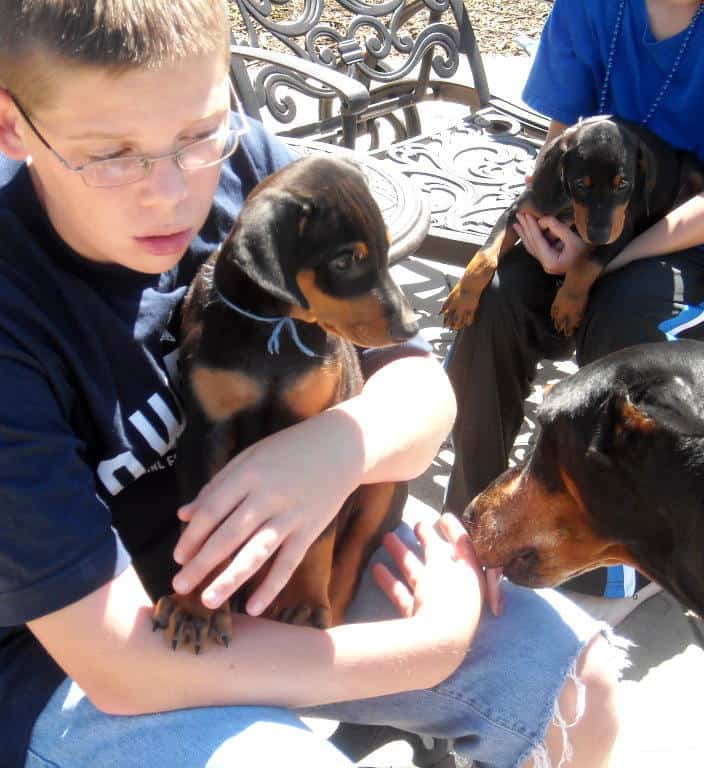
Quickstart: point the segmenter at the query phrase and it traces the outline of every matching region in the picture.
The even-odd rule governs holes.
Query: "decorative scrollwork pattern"
[[[380,156],[404,173],[421,191],[430,202],[432,234],[439,235],[448,231],[474,244],[483,244],[500,215],[523,189],[526,175],[531,172],[537,152],[535,144],[517,135],[521,129],[518,123],[505,115],[491,110],[483,110],[464,119],[460,124],[436,133],[390,146]]]
[[[440,77],[448,77],[456,71],[458,64],[458,33],[456,27],[440,22],[441,16],[451,8],[451,0],[418,0],[414,3],[404,0],[388,0],[378,3],[371,0],[325,0],[326,5],[339,5],[334,14],[335,26],[329,21],[322,22],[324,0],[304,0],[303,7],[296,12],[290,0],[235,0],[247,30],[247,44],[257,47],[265,44],[269,34],[296,55],[332,68],[359,68],[359,73],[372,82],[391,82],[407,75],[429,49],[436,48],[432,66]],[[410,18],[422,11],[429,13],[429,19],[415,35],[404,28]],[[351,63],[344,51],[355,45],[364,55]],[[388,66],[380,68],[376,65],[383,60]],[[355,78],[357,73],[347,71]]]

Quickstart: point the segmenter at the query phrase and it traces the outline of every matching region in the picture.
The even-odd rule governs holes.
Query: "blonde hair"
[[[178,62],[190,57],[222,51],[224,59],[229,55],[229,27],[227,10],[224,0],[94,0],[0,0],[0,86],[11,92],[29,111],[51,101],[53,65],[102,67],[118,74],[131,68],[154,68]]]

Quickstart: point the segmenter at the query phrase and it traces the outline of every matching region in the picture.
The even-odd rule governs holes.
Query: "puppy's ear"
[[[564,133],[556,137],[546,146],[534,171],[532,185],[533,195],[540,209],[547,214],[552,214],[561,208],[569,194],[564,172],[566,155],[574,147],[576,130],[569,127]],[[548,208],[555,208],[555,210],[548,210]]]
[[[642,138],[638,138],[637,157],[637,163],[639,179],[638,180],[639,185],[644,191],[644,197],[646,208],[646,213],[649,215],[651,208],[650,202],[657,180],[657,175],[656,171],[657,163],[654,152]]]
[[[704,172],[702,168],[693,158],[687,156],[682,160],[680,175],[678,193],[673,205],[674,208],[690,199],[704,190]]]
[[[286,193],[260,194],[246,205],[241,214],[231,238],[231,251],[228,256],[256,283],[272,295],[286,302],[309,308],[308,302],[298,286],[296,276],[301,266],[301,240],[313,211],[313,203]]]
[[[614,455],[623,449],[627,443],[633,443],[634,438],[645,438],[658,429],[658,424],[654,419],[633,403],[627,393],[617,391],[612,394],[602,406],[597,421],[590,443],[587,449],[587,457],[606,467],[612,467]]]

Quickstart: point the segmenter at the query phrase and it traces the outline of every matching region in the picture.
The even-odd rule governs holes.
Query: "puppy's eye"
[[[350,252],[338,256],[331,261],[330,264],[331,269],[340,272],[344,272],[349,270],[353,264],[354,260],[353,254]]]
[[[583,192],[587,190],[588,186],[583,179],[576,179],[573,183],[573,187],[578,191]]]

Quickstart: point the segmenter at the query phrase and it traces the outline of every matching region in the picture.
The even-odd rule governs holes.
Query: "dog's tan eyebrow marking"
[[[618,188],[622,182],[624,178],[620,175],[616,175],[613,179],[612,184],[614,188]]]
[[[368,258],[369,252],[368,254],[369,249],[366,243],[360,241],[353,244],[353,255],[354,259],[358,261],[362,261]]]
[[[592,186],[592,178],[589,176],[585,176],[582,181],[583,181],[584,186],[588,188]]]

